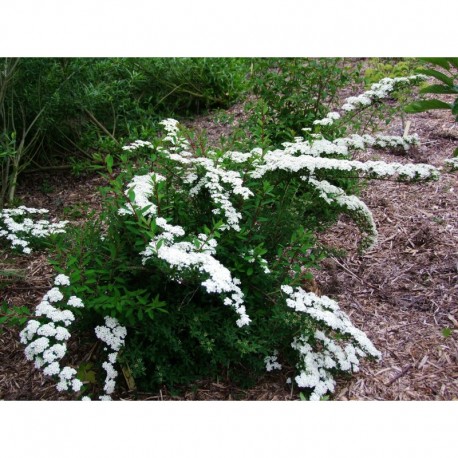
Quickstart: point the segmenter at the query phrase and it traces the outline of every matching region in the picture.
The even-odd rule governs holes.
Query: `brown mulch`
[[[379,230],[379,242],[373,250],[360,257],[355,250],[358,236],[347,237],[354,227],[343,219],[322,239],[334,247],[342,247],[342,240],[347,240],[348,256],[326,261],[324,269],[317,273],[316,278],[324,293],[332,294],[351,317],[355,324],[366,332],[383,355],[382,363],[363,363],[361,373],[345,383],[339,383],[334,399],[387,400],[445,400],[458,399],[458,175],[442,171],[440,181],[423,184],[403,184],[386,181],[371,182],[363,191],[361,197],[372,211]],[[377,159],[400,162],[422,162],[442,167],[445,159],[450,158],[457,145],[458,128],[450,113],[441,111],[411,116],[412,124],[410,132],[419,134],[423,145],[416,151],[411,151],[405,158],[378,152],[361,154],[366,159]],[[451,333],[449,337],[444,337],[443,330]],[[394,132],[400,126],[392,125]]]
[[[458,209],[457,204],[458,176],[444,171],[439,181],[423,184],[405,184],[388,181],[371,181],[360,196],[372,211],[379,231],[379,243],[375,248],[361,256],[356,249],[359,235],[354,225],[344,217],[319,240],[324,244],[347,251],[346,257],[336,255],[325,261],[321,270],[314,272],[320,291],[336,299],[355,324],[368,335],[383,355],[381,363],[362,362],[360,374],[340,378],[333,398],[339,400],[458,400]],[[49,208],[52,214],[61,218],[83,220],[86,208],[101,209],[97,189],[103,182],[96,176],[77,178],[65,175],[42,175],[29,176],[20,186],[19,195],[27,205]],[[52,381],[41,375],[23,356],[23,347],[18,341],[18,329],[4,329],[0,336],[0,399],[65,399],[69,397],[57,392]],[[458,128],[449,112],[439,111],[409,116],[412,123],[410,133],[419,133],[423,145],[403,156],[377,151],[362,152],[359,158],[403,162],[422,162],[441,167],[457,146]],[[198,383],[179,397],[173,395],[165,388],[158,393],[120,393],[120,399],[168,400],[172,399],[187,400],[277,400],[298,399],[298,395],[284,382],[289,374],[269,374],[252,389],[244,390],[221,381],[205,381]],[[53,273],[43,254],[36,253],[28,257],[15,258],[14,265],[20,277],[12,283],[0,278],[0,297],[15,305],[35,306],[51,284]],[[227,132],[228,124],[221,122],[209,132],[214,143]],[[203,129],[213,126],[214,114],[195,121],[194,125]],[[11,265],[12,259],[0,251],[0,268]],[[398,134],[402,127],[395,122],[387,133]],[[232,112],[236,118],[243,116],[240,106],[235,106]],[[444,337],[443,330],[450,330],[450,336]]]

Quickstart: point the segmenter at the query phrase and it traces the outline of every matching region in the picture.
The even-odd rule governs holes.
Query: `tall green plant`
[[[7,202],[11,204],[14,198],[19,174],[31,163],[43,144],[45,138],[46,124],[50,122],[49,117],[55,98],[59,97],[59,93],[74,74],[63,77],[56,76],[55,68],[59,63],[55,60],[31,59],[14,59],[6,58],[2,60],[0,75],[0,153],[2,182],[0,192],[0,209]]]
[[[313,121],[322,118],[329,111],[329,107],[336,103],[339,92],[351,83],[358,80],[359,71],[355,68],[351,69],[343,59],[329,58],[316,59],[312,58],[270,58],[268,59],[255,59],[252,64],[251,79],[251,86],[255,99],[246,107],[250,115],[242,125],[242,129],[248,131],[251,136],[253,145],[279,147],[283,141],[290,141],[295,137],[302,135],[302,128],[313,127]]]
[[[417,101],[410,104],[406,111],[413,113],[422,112],[435,109],[450,109],[455,118],[458,122],[458,58],[421,58],[424,63],[430,64],[430,68],[423,68],[418,71],[436,79],[437,83],[425,87],[420,90],[420,94],[446,94],[457,95],[454,102],[448,103],[438,99],[433,99]],[[437,67],[441,67],[442,71],[437,70]]]
[[[415,113],[438,109],[443,110],[450,110],[458,123],[458,58],[423,58],[421,59],[425,64],[429,64],[429,68],[423,68],[418,71],[435,79],[437,83],[426,86],[420,90],[420,94],[448,94],[456,96],[454,101],[450,103],[444,101],[436,98],[417,101],[410,104],[405,110],[410,113]],[[453,155],[458,156],[458,148],[456,148]],[[442,71],[438,71],[437,67],[441,67]]]

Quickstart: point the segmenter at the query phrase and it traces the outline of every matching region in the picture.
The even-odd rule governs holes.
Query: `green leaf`
[[[453,331],[449,328],[444,328],[443,330],[442,328],[442,333],[445,338],[447,338],[451,336],[452,332]]]
[[[452,108],[452,114],[457,115],[458,117],[458,97],[454,102]]]
[[[114,163],[113,157],[109,154],[108,154],[105,159],[105,160],[107,167],[109,173],[111,174],[112,173],[113,161]]]
[[[446,103],[439,100],[434,99],[432,100],[426,100],[415,102],[404,108],[407,113],[416,113],[430,110],[435,109],[451,109],[451,104]]]
[[[453,79],[436,70],[430,69],[424,69],[420,72],[428,76],[432,76],[438,79],[444,83],[449,86],[453,86]]]
[[[446,94],[454,94],[458,93],[458,86],[454,86],[435,84],[437,85],[432,85],[424,88],[420,90],[420,93],[424,94],[425,93]]]
[[[135,193],[133,189],[134,188],[130,188],[127,193],[129,199],[131,203],[134,203],[135,201]]]
[[[300,391],[299,396],[301,401],[306,401],[307,399],[303,393],[301,392]]]
[[[447,70],[449,70],[450,67],[449,58],[421,58],[421,62],[422,61],[435,65],[439,66]]]
[[[86,363],[84,363],[80,364],[80,365],[77,372],[77,376],[82,382],[86,382],[94,384],[96,383],[96,375],[94,370],[93,369],[93,364],[90,362]]]

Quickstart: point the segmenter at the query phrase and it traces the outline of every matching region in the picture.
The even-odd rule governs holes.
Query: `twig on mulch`
[[[405,375],[412,367],[412,366],[413,365],[409,364],[400,372],[389,381],[384,385],[389,386],[391,385],[397,380]]]

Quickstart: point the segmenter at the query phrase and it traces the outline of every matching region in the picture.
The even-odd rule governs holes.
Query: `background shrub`
[[[65,58],[34,58],[12,59],[6,58],[1,61],[0,82],[0,159],[2,178],[0,208],[5,200],[13,201],[18,174],[33,163],[40,167],[58,163],[68,164],[83,160],[98,163],[100,158],[94,152],[101,151],[105,153],[115,150],[125,140],[138,138],[145,130],[151,130],[158,119],[169,116],[188,116],[216,107],[226,107],[242,95],[245,89],[249,62],[243,59],[187,59]]]

